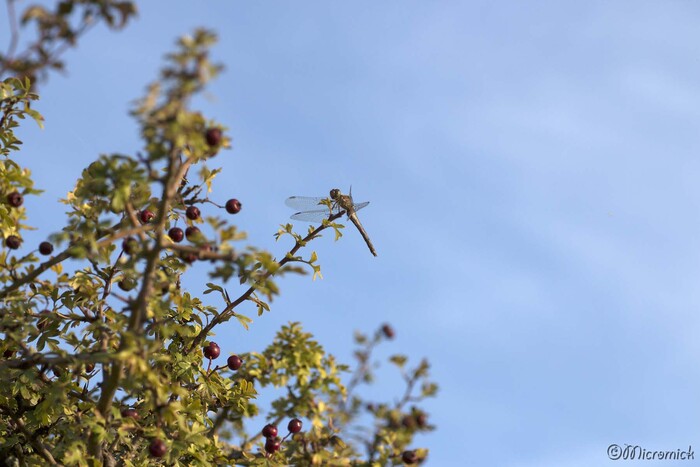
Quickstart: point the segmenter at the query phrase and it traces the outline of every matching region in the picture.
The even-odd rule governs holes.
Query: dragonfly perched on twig
[[[291,219],[312,222],[320,222],[335,215],[342,214],[346,214],[359,231],[373,255],[378,256],[367,234],[359,220],[356,214],[357,211],[367,206],[370,202],[354,203],[352,197],[351,189],[348,195],[342,194],[339,189],[332,189],[330,192],[330,197],[332,201],[330,209],[322,206],[325,198],[317,197],[311,197],[293,196],[287,199],[285,203],[290,207],[301,211],[291,216]]]

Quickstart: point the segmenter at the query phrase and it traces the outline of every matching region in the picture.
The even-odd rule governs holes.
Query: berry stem
[[[189,204],[205,203],[209,203],[219,208],[224,208],[224,206],[217,203],[208,198],[196,198],[196,197],[186,201],[185,204],[191,205]]]

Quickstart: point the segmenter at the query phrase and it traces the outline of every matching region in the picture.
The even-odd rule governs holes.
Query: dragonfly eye
[[[334,200],[337,199],[340,194],[340,190],[338,189],[332,189],[330,192],[330,198]]]

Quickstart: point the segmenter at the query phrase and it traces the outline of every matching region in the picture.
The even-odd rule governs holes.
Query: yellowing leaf
[[[59,262],[51,267],[51,270],[55,272],[58,276],[59,275],[63,272],[62,263]]]

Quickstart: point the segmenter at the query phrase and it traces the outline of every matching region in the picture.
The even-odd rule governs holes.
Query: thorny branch
[[[235,315],[234,309],[249,298],[257,288],[257,283],[250,287],[239,297],[234,301],[229,304],[203,328],[193,341],[186,353],[190,352],[204,341],[211,330],[217,325],[228,320]],[[297,240],[293,248],[287,253],[283,259],[278,262],[278,268],[274,271],[268,271],[258,282],[262,281],[274,275],[275,272],[281,270],[282,266],[292,260],[297,251],[309,241],[316,237],[318,234],[330,226],[330,223],[345,214],[345,211],[341,211],[329,217],[327,224],[323,224],[318,227],[301,240]]]

